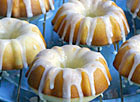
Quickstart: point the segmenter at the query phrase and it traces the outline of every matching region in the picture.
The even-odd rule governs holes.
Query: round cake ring
[[[71,44],[82,44],[98,46],[102,46],[114,43],[123,39],[124,42],[126,38],[125,36],[130,32],[129,28],[125,15],[122,9],[116,5],[113,1],[101,0],[81,0],[77,1],[73,0],[71,2],[63,4],[58,11],[55,16],[52,22],[54,26],[54,31],[55,31],[59,34],[62,39],[63,40],[68,42]]]
[[[128,81],[132,82],[131,81],[135,84],[138,85],[140,84],[140,78],[139,80],[140,76],[139,78],[140,72],[139,70],[140,66],[140,52],[139,54],[140,48],[140,35],[137,35],[133,37],[128,40],[124,43],[123,44],[119,50],[118,53],[115,58],[114,62],[114,66],[122,76],[128,79]]]
[[[38,27],[32,24],[29,24],[28,22],[12,18],[4,18],[0,20],[0,50],[1,48],[0,55],[0,70],[11,70],[16,69],[27,68],[28,65],[31,64],[32,61],[39,51],[44,50],[46,45],[44,39],[41,34],[41,33],[38,28]]]
[[[37,91],[38,89],[38,93],[40,97],[48,98],[48,100],[52,98],[54,99],[50,100],[51,101],[56,99],[65,100],[74,100],[87,98],[88,99],[95,98],[106,90],[110,84],[111,77],[105,60],[101,54],[100,53],[91,51],[87,48],[81,48],[75,45],[66,45],[62,47],[54,47],[51,49],[47,49],[40,52],[36,57],[27,74],[28,76],[28,82],[30,87]]]

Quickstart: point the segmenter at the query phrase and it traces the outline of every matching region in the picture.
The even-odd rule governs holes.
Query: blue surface
[[[119,96],[120,98],[119,92],[120,92],[119,88],[120,88],[119,82],[119,78],[118,73],[115,69],[112,64],[115,56],[113,53],[114,52],[114,48],[113,45],[109,45],[111,46],[104,46],[102,51],[101,52],[107,61],[112,76],[112,80],[111,84],[109,88],[104,94],[104,99],[106,99],[102,102],[121,102]],[[0,86],[0,99],[4,101],[0,101],[1,102],[16,102],[16,98],[17,88],[18,78],[17,73],[18,75],[19,71],[10,71],[8,76],[5,72],[3,75],[3,78],[1,83]],[[56,9],[55,11],[51,11],[47,13],[46,30],[46,32],[45,39],[48,46],[46,47],[50,48],[56,45],[62,46],[62,42],[59,39],[58,35],[54,32],[52,30],[51,20],[52,20],[58,8],[62,3],[62,0],[59,2],[61,0],[55,0],[55,5]],[[140,102],[140,93],[139,95],[140,91],[139,92],[140,87],[133,85],[132,85],[125,80],[123,78],[123,89],[125,98],[125,102]],[[21,97],[21,102],[30,102],[29,100],[33,97],[37,97],[30,89],[27,84],[27,80],[23,74],[22,82]],[[124,10],[129,23],[131,29],[131,33],[128,35],[127,39],[131,37],[132,36],[134,31],[132,25],[132,18],[130,14],[127,10],[126,5],[126,0],[117,0],[117,5],[119,5]],[[43,15],[32,21],[29,22],[35,24],[39,27],[39,28],[42,33],[43,31]],[[140,22],[137,18],[136,21],[137,29],[139,29],[140,27]],[[99,102],[97,97],[93,102]],[[24,73],[26,73],[27,69],[24,69]],[[123,42],[120,42],[120,46],[121,44]]]

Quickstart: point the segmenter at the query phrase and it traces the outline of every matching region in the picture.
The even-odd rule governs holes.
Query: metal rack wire
[[[119,73],[120,86],[120,90],[121,102],[124,102],[123,92],[122,81],[122,77]],[[119,49],[119,42],[115,45],[118,46],[114,48],[117,48],[116,51],[120,50]],[[117,3],[117,0],[114,0],[115,3]]]
[[[104,102],[103,101],[102,93],[99,97],[100,102]],[[101,52],[100,47],[98,47],[98,52]]]

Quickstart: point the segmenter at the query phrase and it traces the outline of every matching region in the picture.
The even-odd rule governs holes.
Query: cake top
[[[98,19],[100,19],[104,22],[106,31],[105,34],[107,35],[108,43],[108,44],[112,44],[113,43],[112,39],[113,35],[113,26],[111,22],[110,17],[113,17],[118,23],[120,27],[121,32],[123,41],[127,40],[126,39],[125,34],[125,29],[126,27],[128,33],[130,31],[129,28],[125,15],[122,9],[116,5],[113,1],[99,0],[79,0],[81,1],[75,0],[71,0],[70,2],[63,4],[61,8],[60,8],[56,17],[56,20],[54,26],[58,24],[57,23],[60,17],[65,16],[66,16],[62,21],[58,30],[57,33],[61,33],[60,32],[64,24],[65,23],[66,23],[64,29],[62,37],[62,41],[65,38],[69,25],[71,25],[71,28],[69,42],[71,44],[73,43],[74,35],[74,30],[76,26],[77,22],[81,21],[80,22],[79,31],[78,31],[76,43],[77,45],[80,43],[81,39],[82,28],[83,28],[86,26],[88,30],[87,41],[86,39],[86,44],[90,46],[92,43],[96,26],[97,22],[98,24]],[[68,22],[65,22],[66,21]]]
[[[106,64],[106,62],[104,58],[100,53],[92,51],[87,48],[81,48],[75,45],[64,45],[66,46],[58,47],[56,46],[51,49],[47,49],[42,51],[36,56],[35,61],[29,71],[28,76],[29,78],[31,73],[32,72],[37,68],[40,66],[43,66],[45,70],[44,69],[43,75],[41,79],[40,84],[38,89],[39,93],[40,96],[44,87],[45,81],[45,80],[49,79],[50,81],[50,89],[54,89],[55,83],[54,85],[55,78],[59,72],[63,71],[63,81],[64,79],[63,88],[63,98],[70,99],[71,97],[71,86],[74,85],[75,85],[78,91],[80,99],[81,98],[83,97],[83,94],[81,86],[82,76],[82,72],[85,72],[88,76],[89,78],[92,95],[95,96],[96,94],[93,75],[96,70],[96,69],[100,69],[103,73],[108,83],[108,85],[110,85],[110,81],[108,76],[107,71],[104,65],[99,60],[100,58],[104,60]]]

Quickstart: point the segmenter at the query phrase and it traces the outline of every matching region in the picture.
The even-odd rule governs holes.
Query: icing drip
[[[89,31],[87,39],[87,41],[86,41],[88,46],[90,46],[91,45],[94,34],[95,29],[96,25],[97,19],[92,19],[91,21],[91,25],[88,31]]]
[[[26,6],[27,16],[28,17],[32,17],[33,15],[31,5],[31,0],[23,0]]]
[[[21,42],[17,40],[20,46],[22,57],[23,64],[24,68],[28,68],[28,66],[26,58],[26,54],[25,41],[22,42],[24,43],[19,43]]]
[[[140,63],[140,54],[138,53],[137,53],[134,58],[134,63],[128,77],[129,82],[130,81],[136,68]]]
[[[71,29],[69,43],[72,44],[73,40],[73,39],[75,28],[76,23],[79,21],[79,17],[81,19],[84,17],[80,15],[78,15],[75,13],[71,14],[69,14],[62,22],[59,28],[57,33],[60,33],[60,31],[62,28],[62,27],[66,21],[66,23],[66,24],[63,35],[62,36],[63,41],[65,36],[66,36],[66,32],[69,26],[70,25],[71,25]],[[71,22],[69,22],[66,20],[71,20]],[[76,16],[76,17],[73,16],[77,15]],[[73,19],[73,17],[74,17],[74,18]]]
[[[71,98],[71,86],[74,85],[75,85],[78,91],[80,99],[82,96],[83,98],[83,94],[81,88],[81,80],[82,80],[81,76],[81,72],[80,71],[67,68],[64,70],[63,69],[63,74],[64,72],[63,77],[64,81],[63,86],[63,98]]]
[[[55,22],[54,27],[58,24],[58,19],[59,21],[60,17],[67,15],[66,16],[62,21],[60,24],[60,26],[58,29],[57,33],[59,34],[64,24],[65,21],[66,23],[64,28],[64,31],[61,37],[62,37],[62,40],[64,40],[67,34],[66,35],[69,26],[71,26],[69,38],[69,44],[73,44],[74,34],[75,28],[77,23],[80,21],[80,25],[77,36],[76,43],[77,44],[79,44],[81,40],[81,37],[82,29],[86,26],[88,30],[88,32],[86,40],[86,44],[90,46],[92,42],[94,35],[95,30],[98,18],[102,19],[103,23],[104,22],[106,29],[106,34],[108,41],[109,44],[112,44],[112,39],[113,35],[112,26],[110,19],[111,16],[116,19],[120,27],[121,32],[123,40],[123,42],[126,41],[125,32],[125,28],[126,27],[127,31],[130,32],[129,27],[125,18],[124,13],[122,9],[113,5],[112,6],[113,1],[108,1],[104,2],[100,0],[95,2],[96,1],[89,0],[85,0],[77,1],[71,0],[70,3],[66,3],[61,7],[61,11],[57,17]],[[98,16],[98,12],[103,12],[103,14],[99,14],[99,16]],[[90,16],[92,17],[88,17],[88,15]],[[124,23],[125,25],[125,26],[124,28]],[[93,18],[92,16],[93,14]],[[96,14],[97,16],[95,16]],[[91,5],[88,5],[89,4]]]
[[[73,3],[70,3],[68,2],[68,3],[64,3],[62,7],[63,8],[63,11],[65,11],[65,12],[63,12],[57,18],[56,21],[58,21],[58,20],[62,16],[66,14],[70,14],[70,13],[76,13],[76,15],[78,15],[78,11],[81,12],[81,10],[84,10],[85,8],[83,7],[83,5],[82,6],[80,4],[79,7],[76,8],[73,8],[73,9],[68,9],[77,5]],[[55,22],[55,25],[57,24],[57,22]],[[80,15],[81,17],[82,15]],[[75,10],[73,11],[73,10]],[[77,1],[78,2],[78,1]],[[80,3],[81,4],[81,3]],[[78,11],[77,11],[78,10]],[[79,10],[80,10],[80,11]]]
[[[71,86],[73,86],[74,85],[77,89],[81,102],[82,102],[83,93],[81,87],[82,77],[81,73],[84,72],[88,75],[90,83],[92,95],[95,96],[96,94],[94,83],[94,79],[93,75],[97,68],[98,68],[102,71],[105,76],[109,86],[110,82],[108,77],[107,74],[105,67],[97,60],[100,58],[104,59],[102,55],[99,53],[90,51],[89,49],[85,48],[81,48],[74,45],[66,45],[62,47],[55,47],[51,49],[44,50],[37,55],[36,59],[37,59],[33,65],[30,71],[29,70],[28,78],[33,70],[35,70],[39,66],[43,66],[45,70],[43,73],[39,87],[39,94],[40,96],[42,92],[44,87],[45,81],[49,79],[50,81],[50,89],[54,89],[54,85],[56,76],[57,76],[60,71],[63,71],[63,98],[67,100],[67,102],[70,102],[71,98]],[[82,68],[73,69],[71,68],[61,68],[60,64],[56,64],[57,62],[61,63],[65,66],[67,62],[67,60],[72,61],[70,60],[74,60],[74,59],[79,61],[79,60],[75,58],[83,59],[85,64]],[[76,58],[74,57],[77,56]],[[81,62],[76,62],[79,63]],[[72,52],[74,53],[71,53]]]
[[[83,17],[79,15],[77,15],[73,18],[72,16],[71,27],[70,36],[69,40],[69,44],[72,44],[74,35],[75,28],[76,24],[79,20],[79,18],[82,19]],[[75,15],[75,14],[74,13],[74,15]]]
[[[55,9],[53,3],[53,1],[51,0],[49,0],[49,4],[50,4],[52,10],[54,10]]]
[[[71,89],[70,91],[71,87],[71,84],[70,79],[71,81],[72,71],[71,73],[70,69],[65,69],[64,72],[63,76],[64,80],[63,87],[64,85],[63,90],[63,98],[71,98]],[[66,77],[68,77],[69,81],[69,84],[67,81]],[[68,75],[66,74],[64,73],[68,73]]]
[[[41,65],[38,63],[42,63],[42,65],[45,69],[45,71],[43,73],[40,83],[38,90],[39,97],[43,100],[43,98],[42,94],[41,94],[44,87],[44,83],[46,80],[47,73],[50,69],[51,66],[48,66],[51,64],[49,62],[45,60],[44,62],[41,62],[41,60],[39,60],[38,59],[37,64],[34,64],[31,70],[28,75],[28,77],[29,77],[32,71],[35,70],[36,67]]]
[[[36,45],[33,46],[34,50],[38,50],[37,49]]]
[[[66,24],[63,35],[62,36],[63,41],[64,39],[64,38],[66,34],[67,28],[68,30],[69,24],[72,22],[66,22]],[[68,15],[63,21],[62,24],[64,24],[65,21],[69,19],[72,20],[73,14]],[[61,25],[61,29],[62,27],[63,25]],[[60,32],[60,28],[58,31]]]
[[[123,41],[124,43],[126,41],[125,32],[124,28],[123,21],[118,15],[114,13],[110,13],[111,16],[115,18],[118,23],[119,23],[122,35]],[[129,26],[127,24],[124,25]],[[128,32],[129,32],[129,31],[128,30]]]
[[[94,61],[92,64],[88,64],[88,67],[86,64],[85,69],[88,71],[86,71],[89,76],[89,79],[91,76],[94,80],[93,75],[93,74],[96,70],[98,67],[101,71],[102,69],[102,71],[104,74],[108,83],[109,86],[110,84],[110,83],[109,79],[107,75],[107,73],[103,65],[98,61]],[[95,90],[96,89],[92,88],[92,94],[95,95]],[[94,82],[91,81],[90,84],[91,82],[91,88],[93,84],[94,86]],[[90,70],[90,71],[89,72],[89,70]]]
[[[136,54],[134,57],[134,62],[131,70],[128,76],[128,80],[131,81],[131,79],[136,68],[140,63],[140,59],[139,61],[140,57],[139,53],[134,51],[135,50],[128,50],[125,54],[119,67],[119,73],[121,71],[126,60],[130,55],[134,53],[135,54]]]
[[[50,68],[46,69],[45,70],[41,79],[40,84],[38,90],[40,98],[43,100],[42,94],[41,94],[44,87],[45,77],[46,79],[47,72],[49,69]]]
[[[54,89],[54,83],[56,76],[61,70],[60,68],[53,68],[49,71],[48,76],[49,80],[50,78],[50,89]]]
[[[39,0],[41,9],[43,14],[47,13],[46,12],[46,9],[44,4],[44,0]]]
[[[92,69],[91,72],[87,71],[86,70],[88,70],[88,68],[86,68],[86,70],[85,70],[88,76],[89,76],[89,80],[90,80],[90,87],[91,87],[91,91],[93,96],[95,96],[96,93],[96,91],[95,91],[94,80],[93,80],[94,78],[93,78],[93,74],[96,69]],[[90,67],[89,67],[90,68]]]
[[[124,64],[128,56],[130,56],[131,52],[130,50],[126,52],[123,58],[119,67],[119,71],[118,69],[119,73],[123,67]]]
[[[85,18],[81,20],[83,21],[80,22],[80,27],[78,33],[78,37],[76,43],[76,45],[79,45],[81,38],[81,33],[82,35],[81,31],[82,33],[82,28],[85,21]]]
[[[0,50],[1,48],[0,53],[0,72],[2,70],[3,58],[4,51],[6,47],[10,42],[10,40],[0,40]]]
[[[27,17],[32,17],[33,15],[31,3],[31,0],[23,0],[24,4],[25,4],[27,13]],[[7,17],[11,17],[12,13],[12,10],[13,0],[7,0]],[[39,0],[40,6],[43,14],[47,13],[46,12],[46,10],[44,0]],[[49,5],[50,5],[52,10],[54,10],[54,8],[55,10],[54,5],[52,0],[49,0]]]
[[[122,12],[118,13],[119,15],[122,19],[126,27],[128,32],[130,32],[130,31],[127,21],[126,22],[125,17],[120,13]],[[124,32],[125,32],[125,31],[124,30]],[[124,33],[124,35],[125,35],[125,34]]]
[[[8,5],[7,10],[7,17],[11,17],[12,11],[13,0],[7,0],[7,7]]]
[[[112,27],[109,16],[105,16],[107,17],[102,17],[102,19],[104,22],[106,26],[106,34],[108,39],[108,43],[111,44],[112,44],[112,38],[113,36]]]

